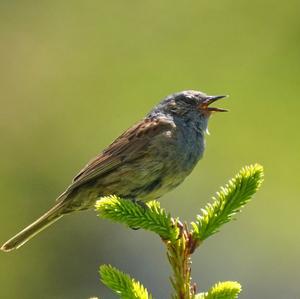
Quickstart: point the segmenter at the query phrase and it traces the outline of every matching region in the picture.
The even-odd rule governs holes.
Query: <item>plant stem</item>
[[[170,279],[174,290],[172,297],[172,299],[193,299],[196,293],[196,284],[192,285],[191,280],[191,255],[194,250],[195,246],[192,236],[188,229],[186,225],[180,224],[180,235],[178,239],[174,242],[167,241],[167,254],[169,262],[172,268],[173,273]]]

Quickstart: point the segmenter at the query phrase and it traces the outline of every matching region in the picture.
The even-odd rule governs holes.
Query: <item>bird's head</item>
[[[178,117],[183,120],[188,122],[192,122],[198,124],[203,131],[207,130],[207,123],[209,118],[213,113],[218,112],[225,112],[228,110],[221,108],[214,107],[210,105],[218,100],[227,97],[223,95],[211,96],[199,91],[187,90],[170,95],[161,101],[159,105],[155,107],[151,114],[161,113],[170,115],[174,117]]]

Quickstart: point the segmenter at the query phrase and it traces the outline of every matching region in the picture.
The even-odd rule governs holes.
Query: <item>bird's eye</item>
[[[191,98],[186,98],[186,102],[191,105],[195,105],[198,104],[197,98],[196,100],[194,97],[189,97]]]

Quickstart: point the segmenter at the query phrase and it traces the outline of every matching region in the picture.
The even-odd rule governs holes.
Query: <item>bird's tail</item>
[[[2,251],[7,252],[11,251],[20,247],[33,237],[55,222],[62,217],[65,205],[64,201],[60,201],[52,208],[42,216],[6,242],[5,242],[1,248]]]

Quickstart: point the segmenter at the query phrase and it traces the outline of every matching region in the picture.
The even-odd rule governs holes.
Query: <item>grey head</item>
[[[178,120],[183,121],[188,124],[195,126],[203,132],[207,130],[207,126],[208,120],[212,113],[217,112],[226,112],[227,110],[221,108],[211,107],[210,105],[216,101],[220,99],[227,97],[222,95],[211,96],[199,91],[189,90],[184,91],[172,94],[163,99],[148,115],[148,117],[156,117],[163,116],[172,117],[174,121]]]

